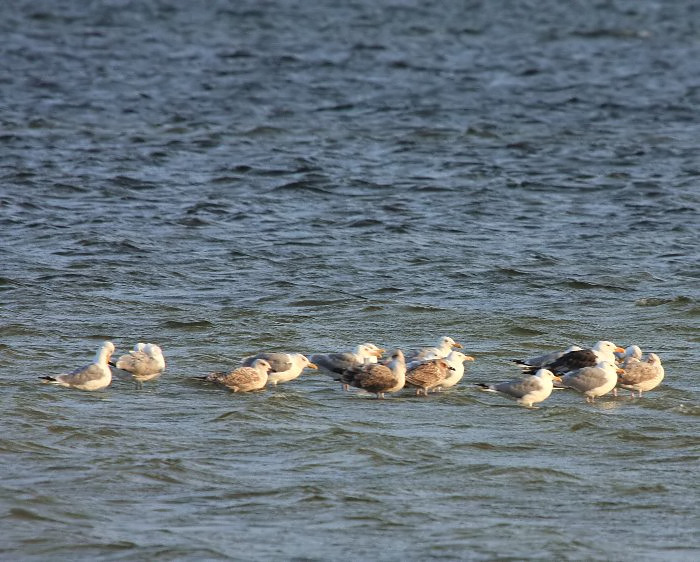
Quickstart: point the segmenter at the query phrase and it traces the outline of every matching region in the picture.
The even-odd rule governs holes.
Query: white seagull
[[[105,341],[98,350],[92,363],[68,373],[55,376],[46,376],[40,377],[43,382],[71,388],[75,388],[80,390],[93,391],[101,390],[109,386],[112,380],[112,374],[108,363],[115,350],[114,344],[109,341]]]
[[[535,375],[531,375],[525,378],[494,384],[477,383],[477,385],[486,391],[501,393],[508,397],[513,398],[520,404],[529,408],[533,408],[535,404],[546,400],[552,393],[554,380],[560,379],[547,369],[539,369]]]
[[[122,355],[115,363],[115,367],[119,369],[130,373],[137,381],[141,382],[150,380],[160,375],[165,370],[165,360],[161,349],[158,345],[150,343],[137,343],[132,351],[127,354]]]
[[[463,377],[465,373],[465,362],[476,360],[473,356],[466,355],[460,351],[453,350],[443,359],[451,366],[453,370],[449,370],[447,378],[441,381],[437,388],[442,389],[450,388],[456,385]]]
[[[310,361],[306,356],[300,353],[270,353],[264,352],[252,356],[246,357],[243,362],[243,366],[252,366],[256,359],[264,359],[270,364],[271,368],[268,374],[268,380],[267,384],[275,385],[293,380],[300,376],[300,375],[305,368],[318,369],[318,366]]]
[[[594,366],[583,367],[564,374],[561,378],[561,382],[562,386],[572,388],[584,394],[587,402],[594,402],[596,397],[602,396],[615,388],[618,380],[618,373],[623,371],[616,367],[614,363],[609,361],[600,361]]]
[[[433,359],[444,358],[451,352],[453,348],[457,348],[461,349],[463,346],[452,338],[448,336],[443,336],[438,341],[434,347],[427,347],[411,354],[407,365],[409,369],[416,366],[422,362]]]

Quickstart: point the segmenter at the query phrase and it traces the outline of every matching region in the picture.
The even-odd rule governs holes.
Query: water
[[[2,559],[140,560],[207,559],[558,559],[693,560],[698,558],[698,314],[700,174],[697,156],[700,55],[698,6],[685,2],[365,2],[79,2],[34,0],[1,4],[0,129],[0,384],[2,399],[0,514]],[[406,349],[431,344],[442,334],[452,335],[477,357],[460,387],[425,399],[403,394],[381,401],[341,390],[318,372],[266,392],[235,395],[191,381],[191,377],[237,364],[244,355],[262,350],[323,351],[348,349],[365,340]],[[532,412],[474,389],[473,381],[500,381],[517,374],[508,360],[574,344],[590,345],[601,338],[659,353],[668,373],[663,385],[640,400],[605,398],[588,406],[580,396],[560,391]],[[139,341],[157,341],[166,352],[167,373],[140,389],[119,378],[104,392],[84,393],[37,384],[38,375],[63,372],[86,362],[105,338],[123,352]]]

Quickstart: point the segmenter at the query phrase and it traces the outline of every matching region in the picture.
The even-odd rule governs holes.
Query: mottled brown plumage
[[[634,390],[638,391],[641,398],[642,392],[651,390],[659,385],[662,381],[664,377],[664,370],[658,355],[651,353],[645,361],[634,360],[626,362],[623,368],[623,372],[618,375],[618,386],[632,391],[632,395],[634,398]]]
[[[270,364],[271,369],[268,373],[268,385],[275,385],[296,379],[302,372],[306,368],[315,369],[319,368],[302,354],[296,353],[262,352],[256,355],[245,358],[243,362],[243,366],[252,366],[257,359],[264,359]]]
[[[443,359],[434,359],[436,360],[427,361],[416,366],[409,370],[406,375],[406,385],[415,387],[417,395],[422,393],[427,396],[429,390],[439,386],[449,375],[454,368],[450,366],[448,362]]]
[[[392,354],[391,359],[387,365],[377,364],[371,364],[355,367],[343,373],[337,380],[354,387],[362,389],[377,395],[377,398],[383,398],[385,393],[397,392],[402,389],[405,383],[406,368],[404,355],[401,350],[397,350]]]
[[[266,385],[268,378],[268,372],[271,367],[269,363],[262,359],[258,359],[249,367],[239,367],[229,372],[215,372],[205,377],[205,380],[225,386],[235,392],[244,392],[262,389]]]

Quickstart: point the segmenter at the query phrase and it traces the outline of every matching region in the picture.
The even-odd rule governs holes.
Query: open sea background
[[[698,324],[700,291],[700,4],[686,1],[332,1],[17,0],[0,3],[0,505],[1,560],[423,560],[427,559],[696,560],[700,557]],[[265,350],[312,352],[347,350],[364,341],[406,349],[432,344],[441,335],[451,335],[477,357],[459,387],[425,399],[404,392],[381,401],[340,387],[314,371],[277,388],[242,396],[191,381],[192,377],[236,365],[244,355]],[[663,385],[639,399],[605,397],[590,405],[570,391],[558,391],[535,411],[475,390],[473,383],[506,380],[519,374],[509,360],[602,338],[659,353],[667,373]],[[164,376],[142,387],[118,377],[106,391],[88,393],[39,384],[37,376],[65,372],[87,362],[105,338],[122,354],[140,340],[161,344],[168,364]]]

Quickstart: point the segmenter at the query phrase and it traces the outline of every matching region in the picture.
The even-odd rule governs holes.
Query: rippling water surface
[[[561,559],[692,560],[698,559],[699,273],[700,11],[692,2],[417,2],[170,2],[35,0],[0,5],[0,244],[1,557],[9,560],[340,559]],[[266,350],[313,352],[348,349],[363,341],[407,349],[429,344],[447,333],[477,357],[460,387],[423,399],[404,393],[379,401],[359,393],[345,393],[320,372],[262,392],[239,396],[191,381],[193,376],[236,365],[248,353]],[[557,392],[537,410],[525,410],[498,396],[479,394],[472,382],[505,380],[518,374],[508,360],[601,338],[659,353],[667,371],[664,384],[641,399],[604,397],[592,406],[568,391]],[[124,352],[138,341],[157,341],[166,352],[167,373],[140,388],[120,378],[103,392],[87,393],[40,385],[38,375],[64,372],[88,361],[104,338]]]

